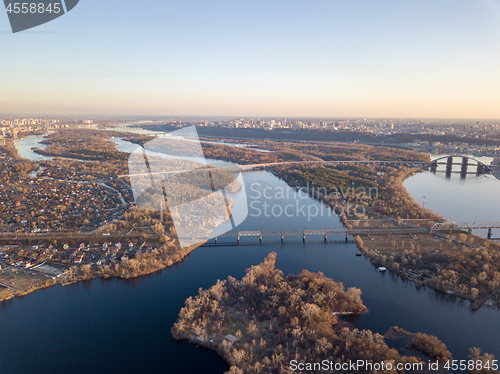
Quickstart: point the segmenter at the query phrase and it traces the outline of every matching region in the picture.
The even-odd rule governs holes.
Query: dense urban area
[[[179,118],[144,120],[142,126],[154,129],[163,125],[170,125],[177,126],[190,124],[202,127],[220,129],[243,129],[265,131],[263,136],[269,136],[268,132],[282,133],[288,131],[313,130],[352,136],[357,134],[371,137],[374,143],[384,142],[384,138],[388,139],[387,143],[391,143],[391,139],[402,140],[399,145],[415,150],[442,153],[457,152],[478,155],[500,155],[500,147],[494,142],[500,140],[500,122],[496,120],[451,120],[417,119],[413,120],[403,119],[333,119],[239,118],[235,119],[223,118],[219,119]],[[0,120],[0,143],[6,138],[16,138],[18,133],[42,131],[73,127],[84,128],[97,128],[104,122],[111,123],[97,119],[27,119],[11,118]]]

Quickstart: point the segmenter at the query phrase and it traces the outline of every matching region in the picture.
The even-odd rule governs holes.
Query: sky
[[[51,22],[33,29],[15,34],[11,32],[6,12],[0,12],[0,114],[23,115],[168,115],[322,117],[495,118],[500,118],[500,0],[184,0],[180,1],[160,0],[137,1],[127,0],[80,0],[79,4],[69,13]]]

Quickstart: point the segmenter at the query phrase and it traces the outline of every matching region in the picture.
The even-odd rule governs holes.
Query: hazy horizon
[[[284,118],[291,121],[310,120],[344,121],[347,120],[385,120],[404,121],[402,120],[443,121],[500,121],[500,118],[457,118],[405,117],[379,117],[333,116],[303,116],[269,115],[263,116],[255,115],[251,116],[235,115],[146,115],[136,114],[132,115],[114,114],[97,114],[93,113],[85,114],[58,114],[20,113],[0,113],[1,118],[18,118],[63,119],[95,119],[99,120],[136,121],[140,120],[151,121],[165,121],[170,119],[175,120],[186,119],[184,120],[209,119],[213,120],[220,119],[224,119],[228,120],[235,119],[243,119],[248,120],[255,119],[270,120]]]

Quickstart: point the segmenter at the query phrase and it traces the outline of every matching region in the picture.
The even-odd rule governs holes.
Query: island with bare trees
[[[428,372],[426,364],[429,359],[438,360],[440,371],[452,355],[437,337],[421,333],[413,334],[394,326],[385,336],[366,330],[357,330],[342,318],[347,315],[359,315],[367,310],[361,298],[361,290],[354,288],[345,289],[342,283],[335,282],[321,273],[312,273],[306,270],[297,275],[284,276],[282,272],[275,268],[277,254],[272,252],[260,265],[250,267],[241,281],[231,277],[224,281],[220,280],[208,290],[201,289],[196,297],[187,299],[171,332],[176,340],[186,340],[218,352],[230,366],[229,374],[297,373],[301,363],[328,363],[330,369],[345,363],[360,360],[368,364],[358,371],[365,373],[377,372],[367,365],[385,362],[385,369],[378,372],[399,373],[415,371]],[[407,343],[402,353],[386,344],[389,339],[403,339]],[[480,359],[491,360],[491,355],[483,355],[475,348],[473,352]],[[300,372],[323,372],[324,367],[308,370],[303,368]],[[348,369],[342,371],[351,372],[356,371]]]

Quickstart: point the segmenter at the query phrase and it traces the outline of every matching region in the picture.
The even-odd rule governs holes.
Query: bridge
[[[144,131],[145,130],[140,127],[134,126],[118,125],[116,125],[108,127],[116,131],[142,131],[140,130]]]
[[[366,228],[336,229],[330,230],[326,229],[314,230],[285,230],[263,231],[233,231],[217,235],[214,239],[215,244],[218,244],[218,238],[232,238],[236,239],[236,243],[240,243],[242,237],[258,238],[260,243],[262,242],[264,237],[280,238],[283,243],[285,236],[300,237],[305,242],[307,236],[323,236],[325,243],[329,235],[345,235],[345,240],[348,241],[349,236],[385,235],[389,235],[393,234],[398,235],[436,234],[446,231],[466,231],[471,234],[473,230],[481,229],[488,230],[488,239],[492,239],[492,229],[500,229],[500,222],[476,223],[471,224],[465,223],[447,222],[438,222],[429,227],[416,226],[405,222],[413,220],[403,220],[405,227],[381,228]],[[102,241],[118,240],[143,239],[144,234],[132,234],[118,233],[104,236],[98,233],[76,233],[64,232],[59,234],[47,233],[0,233],[0,242],[12,242],[29,241],[30,243],[37,240],[45,241],[54,240],[62,241],[66,240],[77,241],[81,241],[92,240],[97,242]],[[349,221],[351,223],[364,222],[366,221]]]
[[[283,243],[285,236],[301,237],[305,243],[307,236],[316,235],[320,235],[324,237],[325,243],[329,235],[345,235],[346,243],[349,236],[383,235],[400,234],[416,235],[417,234],[431,234],[443,231],[459,231],[466,230],[470,234],[475,229],[488,229],[488,239],[492,239],[492,229],[500,229],[500,222],[486,223],[476,223],[470,224],[466,223],[444,222],[437,222],[430,227],[421,227],[412,225],[402,228],[354,228],[350,229],[320,230],[309,230],[265,231],[240,231],[224,233],[214,238],[214,244],[218,244],[218,238],[236,238],[236,243],[240,243],[242,237],[248,237],[259,238],[259,242],[262,243],[264,237],[269,237],[280,238]]]
[[[393,166],[420,167],[429,166],[430,162],[416,161],[392,161],[360,160],[338,161],[333,161],[315,160],[309,161],[306,160],[302,161],[285,161],[281,162],[265,163],[242,165],[221,166],[215,167],[209,165],[198,169],[174,170],[170,171],[133,174],[127,174],[119,175],[120,178],[125,177],[145,176],[165,174],[175,174],[187,172],[191,172],[209,169],[224,170],[222,171],[235,172],[248,171],[264,169],[269,167],[285,165],[305,165],[320,164],[343,165],[374,165]]]
[[[453,165],[457,165],[461,166],[460,176],[464,179],[467,174],[483,175],[492,173],[490,166],[487,165],[476,159],[468,157],[456,155],[452,155],[436,159],[429,162],[423,161],[398,161],[376,160],[358,160],[326,161],[322,160],[306,161],[295,161],[268,163],[245,165],[239,166],[239,169],[243,171],[259,169],[276,166],[287,165],[300,164],[304,165],[311,164],[346,165],[365,165],[370,166],[374,165],[383,166],[401,167],[402,166],[410,168],[430,169],[434,173],[436,173],[438,165],[446,165],[446,177],[451,176]],[[469,166],[476,166],[476,171],[471,173],[467,171]],[[454,162],[455,157],[461,159],[461,162]],[[495,177],[500,179],[499,173],[493,173]],[[469,162],[474,160],[474,163]]]
[[[463,230],[467,230],[468,234],[472,234],[472,230],[478,229],[489,230],[487,235],[488,239],[492,239],[492,230],[500,228],[500,222],[478,223],[469,224],[464,222],[464,223],[449,222],[448,221],[444,222],[435,223],[429,230],[430,235],[435,231],[444,231]]]
[[[468,171],[468,167],[471,165],[475,165],[476,169],[475,173],[477,176],[485,174],[491,174],[492,172],[489,166],[476,159],[463,156],[452,155],[443,157],[433,160],[429,163],[429,167],[432,172],[436,173],[438,165],[446,165],[446,177],[450,177],[454,165],[459,165],[461,168],[460,172],[461,178],[465,178],[467,174],[471,174]],[[454,158],[461,158],[461,162],[454,162]],[[494,176],[498,178],[497,174],[493,174]],[[469,162],[472,160],[475,164]]]
[[[356,235],[377,235],[400,234],[424,234],[429,233],[429,228],[397,228],[395,229],[347,229],[325,230],[306,230],[298,231],[294,230],[282,231],[246,231],[230,232],[219,235],[213,239],[217,243],[219,238],[236,238],[239,244],[241,237],[259,237],[259,242],[263,242],[263,237],[280,237],[283,243],[285,236],[301,236],[303,241],[306,241],[306,236],[315,235],[320,235],[324,236],[324,241],[327,242],[328,235],[340,234],[344,234],[347,242],[349,235],[355,236]]]
[[[259,170],[275,166],[294,165],[354,165],[404,167],[421,169],[423,170],[428,169],[435,174],[439,165],[446,165],[446,177],[451,177],[452,169],[454,165],[461,165],[460,173],[462,178],[465,178],[467,174],[473,174],[478,175],[491,174],[500,180],[500,172],[492,172],[492,165],[489,166],[476,159],[468,157],[456,155],[442,157],[431,161],[413,161],[409,160],[405,161],[393,160],[350,160],[332,161],[318,160],[288,161],[242,165],[236,165],[216,167],[208,166],[209,169],[217,169],[235,173],[248,171]],[[163,172],[156,172],[144,174],[131,174],[119,175],[119,177],[143,176],[159,174],[175,174],[203,170],[203,168],[194,170],[179,170]],[[468,172],[469,166],[476,166],[475,172]],[[453,162],[457,158],[461,159],[461,162]]]

